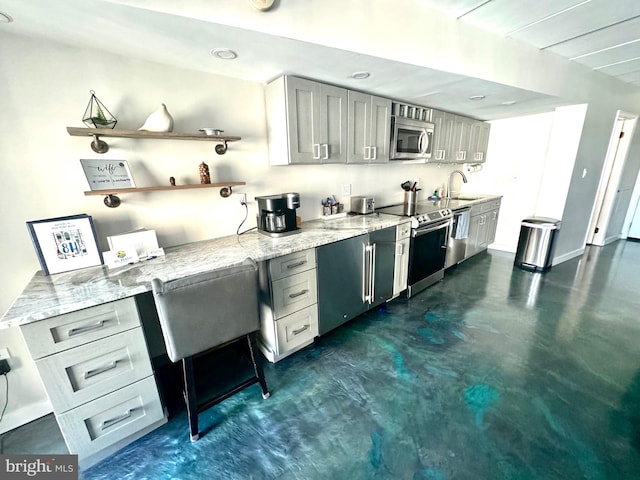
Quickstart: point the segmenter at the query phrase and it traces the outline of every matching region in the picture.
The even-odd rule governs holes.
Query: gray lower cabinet
[[[261,328],[260,332],[259,347],[267,359],[276,362],[312,343],[314,338],[318,336],[316,262],[315,249],[308,249],[260,263],[259,268]]]
[[[407,289],[410,244],[411,224],[408,222],[397,226],[396,235],[396,245],[395,258],[394,277],[393,296],[396,297],[402,292]]]
[[[468,237],[465,254],[466,259],[486,249],[495,239],[498,218],[501,201],[501,199],[494,200],[474,205],[471,207]]]
[[[154,377],[134,297],[116,301],[21,326],[20,330],[31,355],[35,362],[58,423],[70,453],[78,454],[80,467],[86,468],[166,422],[166,415],[162,405]]]
[[[396,245],[396,227],[392,227],[317,247],[318,277],[318,318],[320,335],[328,332],[375,306],[385,302],[393,297],[395,255]]]

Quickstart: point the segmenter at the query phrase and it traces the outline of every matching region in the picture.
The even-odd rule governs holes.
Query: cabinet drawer
[[[269,272],[272,281],[293,275],[297,273],[316,268],[315,248],[302,251],[294,253],[273,259],[269,261]]]
[[[142,330],[139,326],[134,329],[69,350],[37,360],[36,364],[55,413],[63,412],[130,384],[152,374],[151,367]]]
[[[163,419],[164,415],[154,378],[148,377],[140,381],[83,405],[56,417],[67,445],[71,453],[80,455],[80,459],[102,450],[151,425]]]
[[[317,293],[316,270],[314,269],[272,282],[272,293],[274,317],[277,319],[285,316],[309,306],[317,302]]]
[[[20,327],[25,342],[33,358],[36,359],[93,341],[139,326],[140,322],[134,298],[130,297],[125,299],[100,305],[25,325]]]
[[[309,342],[318,335],[318,322],[317,305],[313,305],[281,319],[276,322],[276,329],[278,349],[278,354],[281,356],[298,347]]]
[[[485,203],[476,204],[471,207],[470,215],[476,215],[481,214],[491,209],[491,202],[483,202]]]

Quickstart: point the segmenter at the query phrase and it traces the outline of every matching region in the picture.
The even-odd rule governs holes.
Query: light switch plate
[[[0,359],[5,359],[9,360],[10,358],[8,348],[0,348]]]
[[[351,195],[351,184],[342,184],[341,187],[341,195]]]

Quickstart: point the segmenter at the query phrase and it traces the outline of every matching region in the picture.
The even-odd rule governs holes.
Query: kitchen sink
[[[483,198],[483,196],[479,195],[468,195],[462,194],[457,196],[451,197],[451,200],[468,201],[472,201],[479,200]]]

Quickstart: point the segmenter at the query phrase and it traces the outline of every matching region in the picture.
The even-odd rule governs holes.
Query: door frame
[[[596,197],[592,211],[589,228],[587,232],[586,244],[602,246],[621,237],[622,231],[617,236],[608,238],[607,231],[614,207],[621,176],[627,156],[628,150],[637,122],[637,115],[618,110],[613,127],[608,149],[600,180]]]

